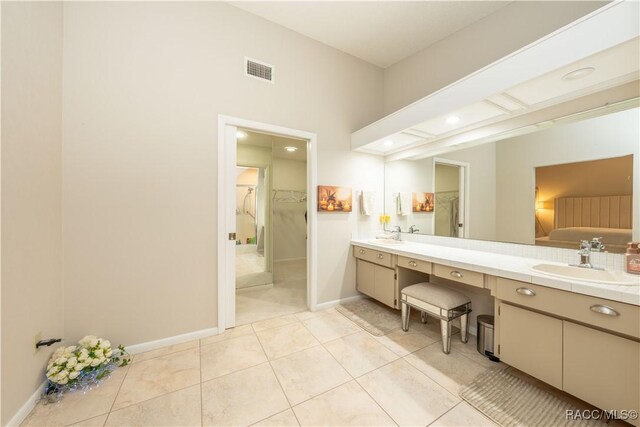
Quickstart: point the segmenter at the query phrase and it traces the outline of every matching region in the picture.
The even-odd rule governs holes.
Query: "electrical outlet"
[[[34,354],[38,352],[39,349],[36,346],[37,343],[42,340],[42,332],[38,332],[34,337],[33,347],[34,349]]]

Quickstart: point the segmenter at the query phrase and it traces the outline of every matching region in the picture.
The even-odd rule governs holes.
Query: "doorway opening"
[[[434,235],[448,237],[466,237],[468,234],[468,227],[466,223],[466,218],[468,218],[468,164],[446,159],[434,159],[434,222],[433,227],[434,231]]]
[[[307,141],[260,132],[244,128],[238,128],[237,134],[236,231],[236,324],[240,325],[278,316],[302,311],[307,308],[307,272],[306,265],[307,215]]]
[[[317,226],[317,202],[315,197],[309,197],[317,186],[316,157],[316,134],[243,119],[220,115],[218,119],[218,237],[218,328],[220,332],[232,327],[317,307],[317,248],[315,243]]]

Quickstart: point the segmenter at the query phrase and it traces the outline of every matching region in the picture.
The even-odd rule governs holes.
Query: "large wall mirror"
[[[640,140],[640,112],[637,99],[620,106],[580,115],[571,120],[548,121],[537,126],[536,131],[480,144],[469,143],[457,146],[455,150],[432,157],[397,160],[385,163],[385,213],[391,216],[391,222],[385,227],[390,230],[399,227],[403,232],[568,248],[577,248],[580,240],[601,237],[606,251],[623,253],[627,242],[640,236],[638,228],[638,184]]]

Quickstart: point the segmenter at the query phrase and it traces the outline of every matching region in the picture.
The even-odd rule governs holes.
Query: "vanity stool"
[[[451,320],[460,317],[461,329],[460,334],[462,343],[468,342],[469,313],[471,313],[471,301],[469,297],[445,285],[425,282],[408,286],[402,289],[401,295],[402,329],[406,332],[409,328],[410,311],[411,307],[421,311],[421,321],[426,324],[427,314],[440,319],[443,350],[445,354],[450,354],[451,328]]]

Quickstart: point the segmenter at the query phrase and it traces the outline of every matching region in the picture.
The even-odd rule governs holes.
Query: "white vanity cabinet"
[[[640,311],[640,307],[633,305],[502,278],[497,278],[498,316],[496,323],[498,332],[498,354],[502,361],[578,398],[604,410],[640,410]],[[637,425],[639,420],[626,420]]]

